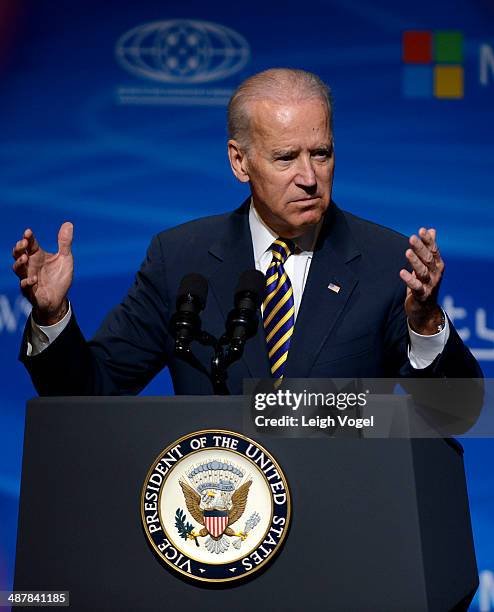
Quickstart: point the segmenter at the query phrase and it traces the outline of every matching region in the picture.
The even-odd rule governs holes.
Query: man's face
[[[334,154],[327,110],[322,100],[314,99],[295,103],[280,104],[270,101],[253,102],[251,109],[251,146],[245,160],[245,167],[250,183],[255,206],[265,223],[281,236],[292,238],[301,234],[307,227],[318,223],[330,204],[334,167]]]

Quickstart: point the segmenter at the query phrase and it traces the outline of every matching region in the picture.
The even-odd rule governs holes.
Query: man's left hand
[[[400,276],[407,286],[407,293],[405,301],[405,309],[410,327],[416,332],[423,335],[432,335],[438,332],[443,321],[443,313],[437,302],[438,293],[445,267],[436,243],[436,230],[421,227],[417,235],[412,235],[409,240],[411,248],[406,251],[406,256],[412,267],[412,273],[404,269],[400,270]]]

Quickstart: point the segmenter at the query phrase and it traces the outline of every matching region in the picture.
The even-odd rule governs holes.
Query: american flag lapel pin
[[[332,282],[330,282],[327,288],[331,291],[337,294],[340,292],[341,288],[340,286]]]

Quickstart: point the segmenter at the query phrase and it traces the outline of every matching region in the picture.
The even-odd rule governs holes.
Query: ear
[[[230,139],[228,142],[228,155],[232,171],[239,181],[245,183],[249,181],[250,179],[248,172],[248,166],[246,153],[241,146],[236,140]]]

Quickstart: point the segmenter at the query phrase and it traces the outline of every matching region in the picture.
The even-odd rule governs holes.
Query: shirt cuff
[[[58,323],[48,326],[42,326],[37,324],[31,315],[30,320],[31,324],[30,329],[28,332],[27,351],[27,356],[34,356],[40,353],[48,347],[62,332],[69,323],[71,316],[71,306],[69,301],[68,310],[64,317]]]
[[[443,350],[449,337],[450,331],[448,318],[444,315],[445,324],[443,329],[438,333],[431,335],[422,335],[412,330],[407,320],[410,343],[408,351],[408,358],[413,368],[418,369],[423,369],[429,366],[434,360]]]

